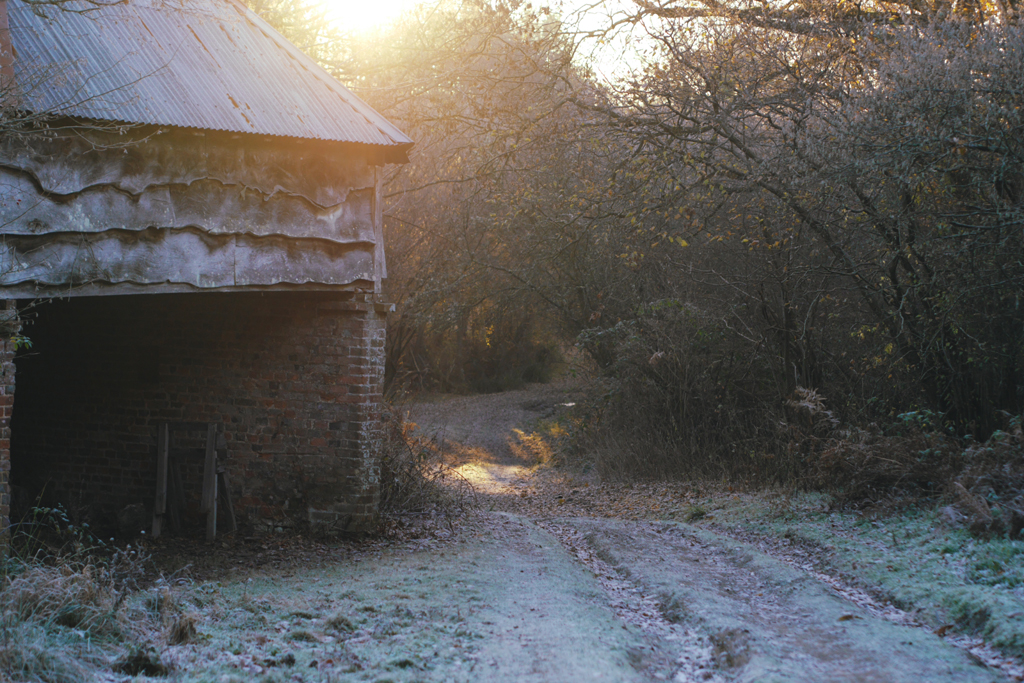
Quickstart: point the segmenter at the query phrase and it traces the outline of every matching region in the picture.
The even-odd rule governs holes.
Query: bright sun
[[[320,3],[328,9],[331,21],[343,29],[360,32],[380,27],[396,19],[400,14],[416,5],[421,0],[319,0]]]

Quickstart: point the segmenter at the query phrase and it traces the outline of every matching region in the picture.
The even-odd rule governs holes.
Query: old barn
[[[210,506],[221,506],[221,522],[257,532],[312,529],[329,533],[367,531],[374,524],[379,491],[375,446],[379,438],[386,305],[377,300],[385,270],[382,236],[381,181],[385,164],[404,163],[411,141],[247,8],[234,0],[128,0],[119,4],[48,7],[7,0],[1,60],[8,111],[18,110],[27,123],[0,139],[0,297],[19,312],[30,349],[7,343],[4,357],[3,514],[6,524],[10,504],[61,503],[77,518],[108,526],[142,515],[155,530],[211,525]]]

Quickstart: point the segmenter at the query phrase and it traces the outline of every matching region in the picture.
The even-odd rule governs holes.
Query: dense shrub
[[[380,451],[380,509],[382,531],[386,534],[395,527],[399,519],[410,516],[429,516],[442,518],[450,522],[464,511],[472,494],[472,486],[446,463],[442,444],[412,434],[415,425],[405,422],[396,410],[388,407],[383,415],[384,431]]]
[[[971,444],[964,452],[964,466],[953,483],[950,495],[974,532],[980,535],[1006,535],[1012,539],[1024,539],[1024,434],[1022,430],[1022,416],[1013,416],[1003,430],[997,430],[986,442]]]
[[[983,442],[961,436],[938,413],[923,409],[887,416],[878,407],[844,412],[831,409],[829,400],[816,390],[798,386],[790,395],[781,394],[776,359],[763,345],[755,344],[710,314],[670,298],[639,309],[633,318],[602,330],[588,330],[578,340],[593,356],[604,359],[603,395],[592,401],[583,434],[601,475],[609,477],[691,477],[757,485],[776,484],[831,492],[840,507],[925,499],[950,502],[977,534],[1018,536],[1024,527],[1024,441],[1018,416]],[[856,425],[868,415],[888,419]]]
[[[963,466],[963,441],[955,437],[938,432],[926,432],[914,427],[905,434],[887,435],[876,429],[840,429],[828,438],[817,440],[811,445],[814,454],[807,459],[805,482],[808,487],[834,492],[839,505],[849,504],[859,506],[895,498],[936,498],[947,491]]]
[[[695,308],[675,300],[664,300],[643,308],[636,317],[607,329],[583,332],[579,342],[597,355],[612,359],[607,369],[607,392],[590,429],[600,472],[608,476],[726,476],[779,478],[792,466],[781,457],[778,423],[783,418],[782,403],[765,358],[756,347],[717,320]]]

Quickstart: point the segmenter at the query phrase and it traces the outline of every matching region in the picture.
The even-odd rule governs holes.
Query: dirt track
[[[422,433],[444,441],[459,471],[477,488],[478,506],[452,527],[429,518],[404,528],[395,538],[357,543],[333,543],[294,537],[225,541],[222,548],[166,541],[158,545],[166,566],[178,568],[184,558],[193,568],[170,573],[153,590],[195,629],[196,637],[160,648],[159,657],[181,683],[469,682],[679,681],[807,682],[988,682],[1024,679],[1024,669],[1010,659],[987,658],[996,669],[980,664],[985,648],[968,644],[970,652],[950,645],[967,639],[930,626],[853,586],[785,539],[749,536],[749,542],[722,535],[708,524],[712,511],[699,523],[682,522],[702,499],[685,485],[600,483],[592,474],[536,465],[546,457],[545,442],[530,428],[574,399],[572,387],[544,386],[492,396],[445,397],[406,406]],[[128,683],[129,675],[96,679]]]
[[[577,680],[774,681],[998,681],[1007,679],[893,609],[873,604],[858,593],[760,552],[756,547],[681,523],[550,516],[539,512],[533,493],[538,486],[551,498],[552,481],[537,482],[535,449],[523,448],[525,434],[514,431],[572,401],[571,388],[545,387],[520,392],[436,400],[408,406],[409,416],[423,432],[445,440],[460,459],[460,469],[495,511],[477,517],[478,536],[456,555],[462,581],[472,583],[481,602],[466,624],[479,636],[470,680],[573,681]],[[570,493],[556,494],[559,506]]]

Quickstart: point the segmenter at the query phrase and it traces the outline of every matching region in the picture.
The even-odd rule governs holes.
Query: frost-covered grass
[[[117,565],[118,557],[135,556],[135,551],[119,551],[114,557],[64,556],[47,560],[9,560],[0,576],[0,680],[52,683],[76,683],[93,680],[126,680],[138,674],[167,674],[158,653],[178,615],[171,597],[171,588],[165,581],[157,580],[144,590],[135,585],[135,578],[141,578],[142,568],[131,557],[127,575]]]
[[[173,607],[172,584],[150,571],[148,552],[130,545],[118,549],[93,537],[87,525],[74,525],[62,508],[37,508],[10,529],[10,542],[0,562],[0,680],[51,683],[77,683],[94,680],[126,680],[139,674],[167,674],[156,649],[165,641],[165,629],[174,625],[179,614]]]
[[[409,554],[382,565],[369,562],[305,569],[300,566],[263,574],[239,575],[197,585],[182,598],[186,610],[195,617],[197,636],[188,642],[165,648],[163,658],[183,683],[214,681],[226,683],[296,681],[309,683],[343,680],[361,681],[468,680],[476,637],[465,624],[467,596],[446,600],[438,598],[458,586],[445,584],[451,577],[437,577],[425,560]]]
[[[786,540],[812,551],[809,557],[827,563],[831,569],[889,599],[896,606],[935,628],[946,626],[965,635],[979,636],[1009,655],[1024,656],[1024,542],[1003,538],[981,539],[972,537],[965,528],[945,521],[940,509],[908,509],[876,515],[830,510],[829,498],[820,494],[760,494],[756,495],[715,495],[700,502],[699,506],[708,513],[699,523]]]

